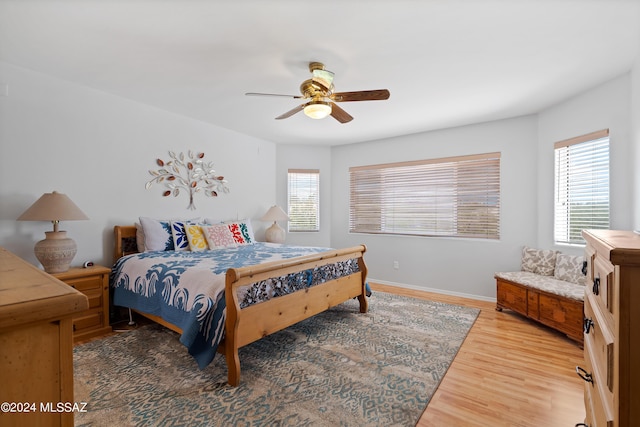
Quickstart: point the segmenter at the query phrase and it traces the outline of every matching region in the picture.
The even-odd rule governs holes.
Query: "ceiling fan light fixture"
[[[331,114],[332,108],[330,104],[326,102],[322,101],[312,101],[304,107],[304,114],[313,119],[321,119],[325,118]]]

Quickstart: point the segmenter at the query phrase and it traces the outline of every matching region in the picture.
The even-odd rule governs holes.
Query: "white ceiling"
[[[640,0],[326,0],[318,1],[294,0],[121,0],[0,0],[0,60],[277,143],[344,144],[522,115],[532,113],[628,71],[640,49]],[[262,92],[298,95],[299,83],[308,78],[309,61],[319,61],[336,74],[334,81],[337,92],[388,88],[392,94],[388,101],[349,102],[340,104],[355,120],[344,125],[331,118],[315,121],[300,113],[281,121],[273,118],[295,107],[300,101],[286,98],[244,96],[245,92]]]

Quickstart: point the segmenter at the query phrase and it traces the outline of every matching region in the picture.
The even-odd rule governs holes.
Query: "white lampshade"
[[[77,252],[77,247],[74,241],[66,236],[66,231],[59,231],[59,220],[85,220],[90,219],[64,194],[54,191],[50,193],[46,193],[42,196],[16,220],[23,221],[51,221],[53,225],[53,231],[45,232],[46,238],[36,243],[34,250],[36,256],[48,273],[57,273],[67,271],[71,262]]]
[[[312,101],[304,107],[304,113],[309,117],[315,119],[321,119],[325,118],[331,114],[332,110],[331,105],[325,102],[321,101]]]
[[[286,233],[284,229],[277,224],[277,221],[288,221],[289,219],[288,215],[278,206],[273,205],[260,220],[265,221],[273,221],[273,224],[265,232],[265,238],[267,242],[276,243],[283,243],[286,237]]]

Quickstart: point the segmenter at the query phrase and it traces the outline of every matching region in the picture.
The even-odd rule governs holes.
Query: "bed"
[[[224,354],[228,369],[228,383],[233,386],[239,385],[240,369],[239,348],[353,298],[358,298],[360,313],[368,311],[366,274],[367,268],[363,257],[366,250],[364,245],[341,249],[311,248],[271,244],[258,242],[240,247],[194,252],[187,251],[139,252],[136,242],[136,225],[118,226],[114,227],[115,240],[114,261],[111,276],[114,305],[126,307],[180,334],[180,340],[189,350],[202,370],[217,353]]]

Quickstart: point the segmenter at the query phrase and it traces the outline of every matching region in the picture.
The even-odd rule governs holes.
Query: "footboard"
[[[366,247],[362,245],[355,247],[330,251],[308,256],[261,264],[256,266],[228,269],[226,276],[225,298],[227,303],[225,338],[221,345],[224,349],[228,367],[228,381],[230,385],[238,386],[240,377],[240,363],[238,355],[239,348],[326,310],[352,298],[358,298],[360,305],[360,312],[365,313],[369,307],[366,297],[366,279],[367,269],[363,257]],[[359,268],[358,272],[331,280],[318,285],[241,309],[237,295],[238,288],[271,278],[275,278],[297,272],[311,270],[321,266],[357,258]]]

